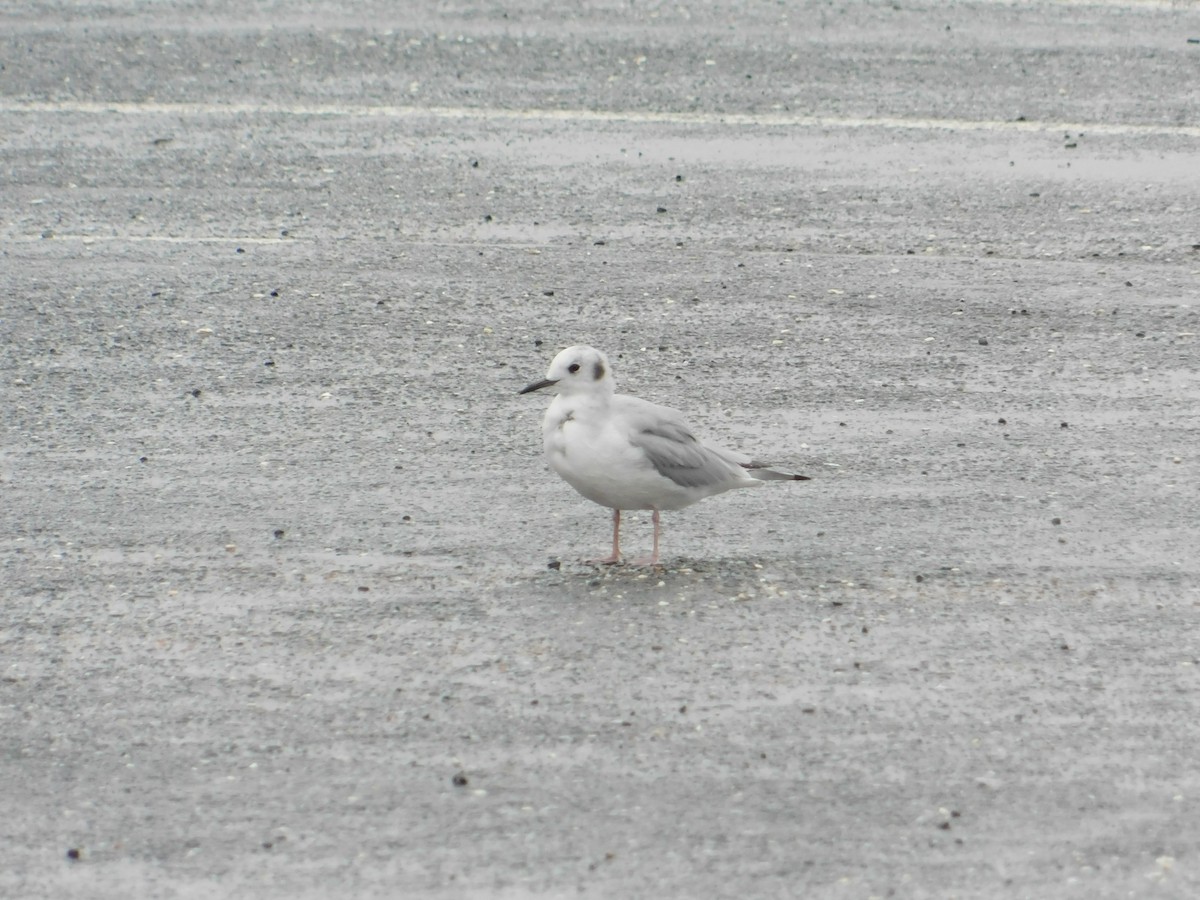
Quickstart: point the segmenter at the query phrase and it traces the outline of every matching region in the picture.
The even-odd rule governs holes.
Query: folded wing
[[[628,440],[641,451],[657,472],[685,488],[711,488],[723,485],[731,487],[748,480],[810,480],[806,477],[755,460],[743,453],[707,444],[696,438],[679,411],[626,395],[619,395],[613,399],[620,407],[620,417],[629,427]]]
[[[629,429],[628,438],[635,447],[643,452],[650,463],[659,474],[686,488],[711,488],[746,481],[746,475],[741,455],[707,446],[696,438],[678,411],[632,397],[620,396],[613,399],[621,404],[621,417]]]

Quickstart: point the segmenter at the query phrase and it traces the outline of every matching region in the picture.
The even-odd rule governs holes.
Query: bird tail
[[[740,452],[706,445],[708,449],[731,464],[741,467],[751,477],[760,481],[770,481],[775,480],[798,481],[811,480],[809,476],[802,475],[785,470],[754,459]]]
[[[761,481],[781,480],[796,481],[811,480],[811,477],[755,462],[742,463],[743,467],[751,477]]]

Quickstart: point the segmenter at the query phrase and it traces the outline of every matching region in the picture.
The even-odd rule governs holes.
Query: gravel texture
[[[0,896],[18,898],[626,897],[1191,898],[1200,895],[1200,109],[1200,10],[1183,3],[547,3],[169,4],[13,2],[0,11],[0,671]],[[664,518],[664,567],[595,569],[580,560],[607,550],[610,517],[549,473],[539,450],[544,396],[517,396],[571,342],[608,351],[621,389],[685,410],[703,435],[798,468],[814,480],[724,495]],[[631,556],[649,550],[649,516],[629,515],[622,538]]]

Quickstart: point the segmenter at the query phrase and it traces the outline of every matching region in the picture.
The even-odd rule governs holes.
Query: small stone
[[[557,559],[551,559],[547,565],[548,569],[557,571],[561,569],[561,561]]]
[[[276,540],[282,539],[285,535],[285,529],[274,529],[273,535]]]
[[[69,848],[66,852],[66,856],[69,860],[78,861],[81,857],[81,851],[77,848]]]
[[[978,343],[982,346],[988,346],[989,344],[988,339],[984,338],[979,338]]]
[[[458,772],[451,779],[453,785],[459,787],[465,786],[470,782],[464,772]]]
[[[1061,517],[1055,517],[1051,519],[1051,524],[1056,526],[1061,525]]]

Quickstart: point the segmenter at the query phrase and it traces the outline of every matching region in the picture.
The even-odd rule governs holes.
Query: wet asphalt
[[[17,898],[433,897],[1182,898],[1200,894],[1200,346],[1200,12],[1170,3],[605,5],[349,4],[343,8],[120,3],[10,5],[0,16],[0,599],[0,895]],[[544,396],[516,394],[574,342],[606,350],[621,388],[684,411],[702,436],[794,467],[814,480],[724,495],[664,517],[663,566],[649,570],[582,563],[608,550],[609,517],[550,473],[539,450]],[[649,517],[626,516],[626,551],[649,550]]]

